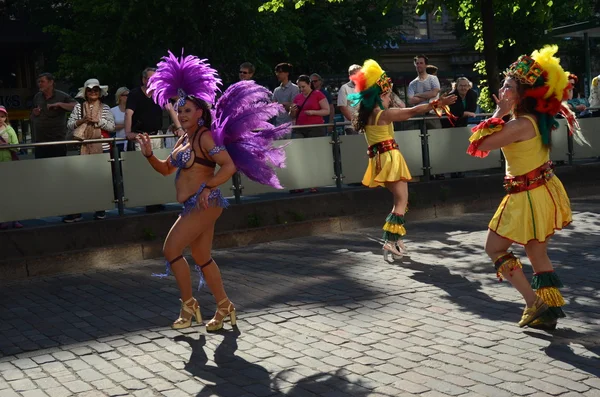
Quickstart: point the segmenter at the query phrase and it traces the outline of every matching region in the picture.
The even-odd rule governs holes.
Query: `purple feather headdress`
[[[270,100],[270,91],[252,81],[240,81],[230,86],[219,99],[214,109],[212,128],[212,136],[217,146],[225,146],[237,169],[251,179],[259,183],[282,189],[273,167],[285,168],[285,152],[284,147],[272,147],[273,141],[282,137],[290,132],[290,123],[275,127],[267,121],[284,111],[283,106]]]
[[[168,56],[163,57],[161,62],[158,63],[156,72],[149,78],[148,85],[148,91],[152,92],[154,101],[160,106],[164,107],[172,97],[179,97],[178,105],[182,106],[188,96],[193,96],[201,99],[211,105],[215,103],[216,93],[221,90],[217,87],[222,83],[216,70],[212,68],[206,59],[199,59],[198,57],[189,55],[184,57],[182,49],[182,54],[180,58],[175,57],[171,51],[168,51]]]

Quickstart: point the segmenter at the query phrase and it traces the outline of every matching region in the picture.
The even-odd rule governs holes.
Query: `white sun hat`
[[[88,79],[84,84],[84,86],[79,88],[78,95],[77,93],[76,97],[81,98],[85,98],[85,89],[88,88],[92,89],[90,88],[98,87],[100,88],[101,96],[103,97],[107,95],[108,93],[108,88],[110,88],[106,85],[100,85],[99,80],[97,79]]]

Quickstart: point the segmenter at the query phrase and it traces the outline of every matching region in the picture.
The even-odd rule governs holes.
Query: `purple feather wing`
[[[271,102],[269,90],[251,81],[241,81],[229,87],[223,94],[216,104],[213,115],[212,135],[216,145],[222,145],[226,147],[237,169],[253,181],[280,189],[284,188],[280,184],[273,167],[281,168],[285,167],[285,147],[273,147],[273,141],[281,138],[290,132],[290,124],[274,126],[267,121],[283,112],[283,107],[279,104]]]

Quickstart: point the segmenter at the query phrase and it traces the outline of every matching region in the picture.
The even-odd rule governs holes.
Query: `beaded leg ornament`
[[[406,249],[401,239],[406,233],[404,225],[404,215],[391,212],[387,217],[383,227],[384,255],[387,258],[384,253],[387,251],[391,252],[395,258],[401,258],[406,253]]]
[[[561,307],[565,305],[565,302],[559,290],[563,285],[555,271],[548,271],[550,272],[534,273],[531,284],[532,288],[536,291],[536,295],[539,297],[548,305],[549,309],[540,319],[542,321],[552,321],[555,323],[557,319],[567,317]]]
[[[181,255],[170,261],[166,261],[166,266],[165,273],[153,273],[152,276],[155,277],[161,278],[161,279],[169,277],[172,274],[171,265],[183,258],[183,255]],[[198,290],[199,290],[206,284],[202,269],[207,266],[214,262],[212,258],[210,260],[201,266],[195,265],[195,268],[199,275]]]
[[[212,257],[207,262],[200,266],[196,265],[195,268],[199,275],[199,277],[198,290],[199,290],[204,286],[207,284],[203,275],[203,271],[202,269],[209,265],[214,263],[214,261]]]
[[[494,262],[494,266],[496,271],[496,275],[500,283],[504,280],[502,274],[507,271],[511,277],[512,276],[512,272],[517,269],[522,269],[522,265],[519,259],[515,257],[515,255],[511,252],[497,258]]]
[[[172,273],[171,268],[171,264],[172,264],[178,261],[183,258],[183,254],[170,261],[168,259],[165,263],[166,266],[165,273],[152,273],[153,278],[154,277],[163,278],[169,277]]]

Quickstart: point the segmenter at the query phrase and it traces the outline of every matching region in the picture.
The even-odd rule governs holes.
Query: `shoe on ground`
[[[94,215],[94,219],[99,220],[105,219],[106,217],[106,212],[104,211],[96,211]]]
[[[68,215],[63,218],[63,222],[66,223],[72,223],[81,221],[83,219],[81,215],[82,214],[71,214],[73,215]]]
[[[550,320],[539,317],[527,325],[528,327],[541,330],[548,331],[553,331],[555,330],[557,325],[557,321],[556,319]]]
[[[23,228],[24,226],[24,225],[17,221],[14,221],[13,223],[13,227],[17,229]]]
[[[531,307],[527,307],[525,308],[521,319],[518,324],[520,328],[528,325],[538,318],[548,310],[548,305],[538,296]]]

